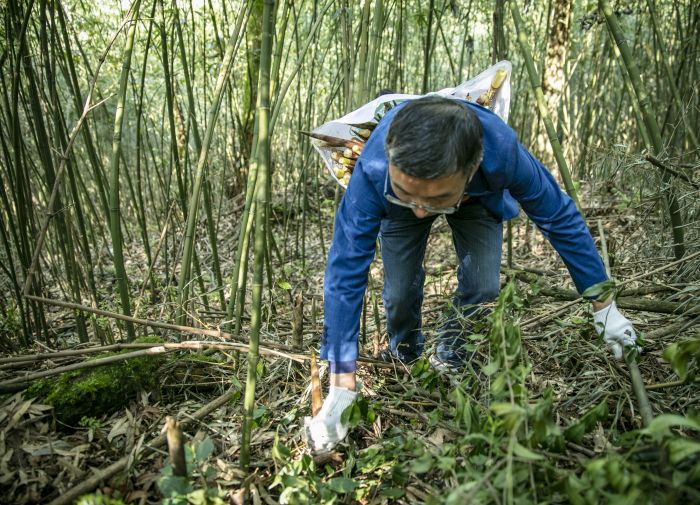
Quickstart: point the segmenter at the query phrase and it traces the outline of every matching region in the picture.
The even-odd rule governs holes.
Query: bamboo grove
[[[109,316],[113,314],[225,332],[250,344],[244,418],[252,422],[259,340],[276,338],[276,317],[293,303],[288,286],[303,292],[313,311],[306,343],[316,343],[320,329],[321,273],[331,238],[334,208],[342,197],[301,133],[367,102],[382,88],[417,94],[454,86],[500,59],[513,61],[513,103],[509,122],[524,143],[560,175],[563,185],[585,211],[590,204],[584,187],[604,187],[614,177],[623,182],[627,203],[654,217],[647,242],[633,245],[640,255],[674,261],[698,247],[700,210],[696,203],[700,113],[700,4],[695,1],[640,0],[636,2],[550,0],[546,2],[455,0],[263,0],[142,0],[111,2],[76,0],[22,0],[2,5],[0,72],[0,346],[9,353],[39,342],[51,346],[67,346],[65,332],[57,330],[55,300],[71,303],[69,327],[80,343],[114,344],[152,333],[153,328]],[[366,311],[380,324],[374,288]],[[696,279],[699,272],[690,267],[685,274]],[[249,454],[243,448],[240,458],[246,466]],[[608,185],[611,196],[624,191]]]

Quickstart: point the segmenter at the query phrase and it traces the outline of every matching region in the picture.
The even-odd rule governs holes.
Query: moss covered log
[[[62,424],[70,426],[77,426],[83,417],[99,417],[113,413],[124,406],[140,391],[157,389],[159,385],[159,370],[168,358],[163,355],[148,355],[115,364],[97,368],[69,372],[62,375],[57,379],[49,378],[38,381],[27,390],[25,397],[39,398],[42,402],[53,406],[56,419]],[[160,338],[152,336],[138,339],[135,342],[156,344],[164,342]],[[115,353],[105,353],[91,359],[96,359],[131,351],[126,350]]]

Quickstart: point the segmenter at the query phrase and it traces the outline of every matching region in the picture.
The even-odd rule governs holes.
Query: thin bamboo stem
[[[567,194],[571,197],[579,211],[581,208],[578,196],[568,166],[545,100],[541,85],[541,81],[536,71],[532,54],[529,48],[526,34],[524,30],[524,25],[516,0],[511,0],[510,4],[512,17],[517,31],[517,41],[524,59],[532,90],[534,92],[539,113],[544,123],[552,150],[563,180]]]
[[[111,173],[109,190],[110,220],[110,231],[112,242],[114,268],[123,314],[131,315],[129,290],[123,255],[123,243],[121,226],[120,187],[120,160],[122,133],[128,76],[129,75],[133,45],[137,24],[140,0],[135,0],[132,6],[131,25],[128,31],[125,45],[117,104],[114,122],[114,128],[112,146],[112,154],[110,160]],[[133,324],[127,321],[126,326],[129,340],[133,340],[136,336]]]
[[[256,186],[256,201],[253,274],[251,319],[249,337],[248,365],[243,410],[243,421],[241,437],[240,462],[242,469],[247,470],[250,460],[250,441],[255,403],[255,392],[261,323],[262,298],[266,229],[268,224],[264,218],[269,198],[269,190],[268,179],[270,171],[270,132],[269,128],[270,110],[270,78],[272,43],[274,28],[272,21],[275,4],[274,0],[265,0],[263,5],[262,26],[262,38],[258,90],[258,110],[255,117],[258,123],[257,152],[254,162],[258,165],[258,174]]]
[[[605,18],[612,37],[613,37],[620,51],[624,66],[628,74],[640,107],[644,123],[649,134],[654,152],[658,156],[665,150],[660,130],[651,106],[651,100],[641,79],[639,69],[615,14],[607,0],[599,0],[598,5]],[[672,228],[674,253],[677,260],[681,259],[685,253],[685,248],[683,224],[677,197],[671,183],[670,175],[663,171],[662,178],[668,189],[668,206]]]

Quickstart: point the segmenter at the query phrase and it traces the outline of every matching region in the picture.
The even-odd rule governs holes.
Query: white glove
[[[616,359],[621,359],[623,355],[623,348],[630,346],[636,347],[638,351],[641,350],[636,344],[636,333],[630,320],[623,316],[617,308],[616,303],[613,301],[610,305],[600,310],[593,313],[594,325],[597,333],[603,336],[603,340],[611,349]]]
[[[356,398],[357,393],[346,388],[331,386],[328,396],[325,400],[321,409],[315,417],[305,417],[304,424],[304,433],[307,444],[313,453],[323,453],[331,451],[338,443],[344,439],[348,432],[348,427],[341,423],[341,417],[344,411]]]

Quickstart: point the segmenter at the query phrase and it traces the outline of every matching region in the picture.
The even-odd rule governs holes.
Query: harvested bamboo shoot
[[[491,107],[497,91],[502,85],[504,81],[507,76],[507,71],[504,69],[499,69],[495,74],[490,85],[490,88],[477,99],[477,103],[485,107]]]
[[[322,406],[323,401],[319,374],[315,352],[311,356],[310,366],[311,378],[311,408],[312,416],[316,416]]]

